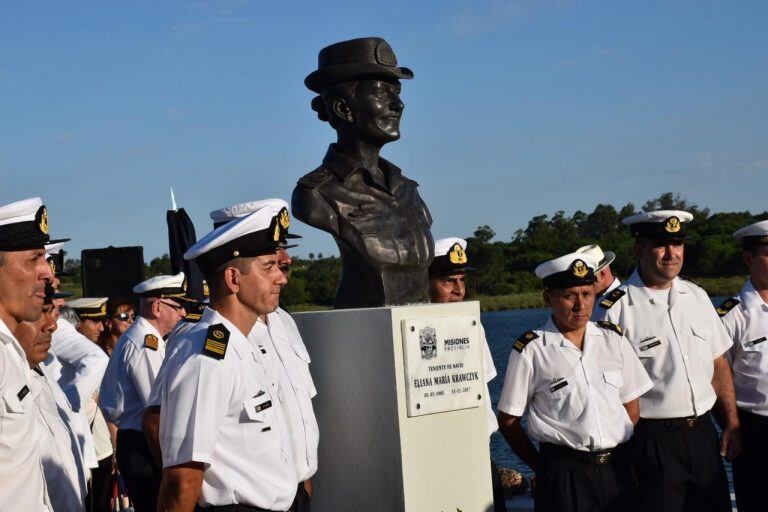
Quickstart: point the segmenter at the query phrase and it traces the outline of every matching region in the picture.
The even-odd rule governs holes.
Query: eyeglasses
[[[184,306],[176,304],[177,303],[171,302],[167,302],[162,300],[158,300],[158,302],[159,302],[166,305],[170,307],[176,311],[183,310]]]
[[[131,314],[125,313],[119,313],[121,314],[114,315],[112,318],[122,322],[129,321],[134,321],[136,315],[132,313]]]

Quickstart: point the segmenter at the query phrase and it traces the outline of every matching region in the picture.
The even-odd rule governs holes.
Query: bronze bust
[[[329,122],[337,133],[337,142],[330,146],[321,166],[300,179],[292,195],[292,209],[295,216],[307,224],[332,234],[339,248],[342,260],[342,275],[334,306],[339,309],[428,302],[428,269],[434,254],[430,212],[417,191],[418,184],[404,176],[399,168],[379,156],[382,145],[400,139],[399,123],[404,106],[400,98],[400,79],[410,79],[414,75],[408,68],[398,67],[395,55],[388,43],[380,38],[360,38],[333,44],[319,51],[318,69],[305,78],[305,85],[319,95],[313,99],[312,106],[321,120]]]

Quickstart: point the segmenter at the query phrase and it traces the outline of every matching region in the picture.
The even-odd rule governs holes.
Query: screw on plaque
[[[477,324],[476,320],[473,320],[472,323],[473,326],[477,325]]]
[[[420,404],[418,403],[417,402],[416,407],[417,410],[420,409]]]
[[[414,332],[415,330],[415,326],[411,326],[410,330],[412,331],[410,332]]]
[[[482,395],[480,394],[477,395],[478,400],[481,400],[482,399]]]

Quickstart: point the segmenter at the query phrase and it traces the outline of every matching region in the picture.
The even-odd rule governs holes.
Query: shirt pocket
[[[696,351],[701,357],[705,361],[711,362],[713,359],[711,346],[712,332],[711,326],[701,325],[692,325],[691,328],[696,347]]]
[[[299,344],[290,344],[297,358],[296,364],[298,368],[298,373],[301,375],[303,390],[308,394],[309,398],[313,398],[317,394],[309,368],[309,364],[311,363],[311,359],[305,347]]]
[[[605,382],[609,385],[616,388],[620,388],[623,384],[623,376],[621,372],[617,371],[604,371],[603,375]]]
[[[280,438],[275,419],[275,407],[274,402],[268,394],[264,393],[253,397],[243,402],[243,409],[242,422],[246,448],[249,453],[261,453],[278,448],[280,445]]]
[[[34,421],[26,416],[24,405],[16,392],[10,390],[3,393],[0,414],[0,438],[2,438],[4,443],[13,446],[24,441],[24,437],[29,431],[27,427],[27,421]],[[31,396],[26,398],[31,401]]]

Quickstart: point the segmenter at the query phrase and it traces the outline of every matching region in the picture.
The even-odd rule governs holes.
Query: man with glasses
[[[185,310],[183,304],[185,300],[184,272],[172,276],[164,275],[151,278],[137,285],[132,291],[140,298],[139,315],[133,324],[118,341],[103,379],[100,392],[100,406],[106,418],[118,426],[116,459],[137,512],[155,511],[162,471],[153,458],[141,429],[141,419],[148,402],[151,390],[165,355],[165,338],[184,316]]]

